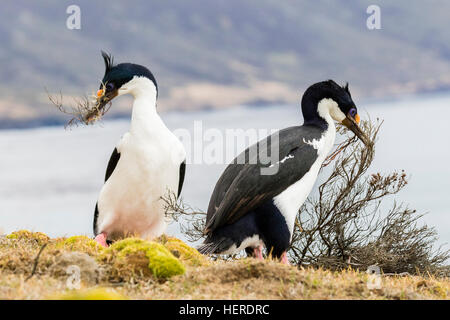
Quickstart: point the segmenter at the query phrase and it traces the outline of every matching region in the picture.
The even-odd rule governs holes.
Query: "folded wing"
[[[248,213],[279,194],[291,185],[301,179],[317,159],[317,151],[309,142],[320,139],[322,132],[317,127],[299,126],[284,129],[264,139],[248,148],[227,167],[218,181],[211,197],[208,209],[205,233],[208,233],[221,226],[233,223]]]

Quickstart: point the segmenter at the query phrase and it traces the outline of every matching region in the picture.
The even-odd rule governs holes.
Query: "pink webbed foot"
[[[263,246],[258,246],[260,247],[254,248],[253,255],[257,260],[264,260],[262,253],[263,248],[261,247]]]
[[[282,264],[290,265],[289,261],[287,257],[287,252],[284,252],[281,256],[280,260]]]
[[[107,235],[104,231],[103,233],[98,234],[95,238],[94,240],[102,246],[104,247],[108,247],[108,245],[106,241],[107,237]]]

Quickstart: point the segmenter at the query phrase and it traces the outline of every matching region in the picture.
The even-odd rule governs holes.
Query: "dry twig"
[[[45,248],[47,245],[48,244],[44,244],[40,249],[35,259],[32,271],[30,275],[24,280],[27,281],[33,277],[36,272],[38,263],[39,261],[40,256],[42,252]]]
[[[177,195],[172,192],[168,192],[167,196],[162,198],[164,205],[166,217],[176,222],[180,222],[180,229],[183,234],[187,237],[190,242],[195,242],[201,239],[204,235],[203,231],[205,226],[206,213],[198,209],[194,209],[190,206],[184,203],[182,198],[177,198]]]
[[[96,99],[95,95],[88,96],[86,95],[81,98],[74,98],[74,105],[65,106],[63,103],[63,96],[61,91],[58,96],[52,95],[46,90],[47,94],[50,101],[59,111],[63,113],[71,116],[71,118],[68,122],[65,127],[70,127],[74,125],[82,124],[87,125],[92,124],[103,117],[109,110],[111,106],[111,103],[108,103],[106,109],[105,107],[99,108],[96,102],[95,104]]]

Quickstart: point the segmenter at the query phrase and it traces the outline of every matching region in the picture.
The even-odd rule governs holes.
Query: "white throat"
[[[156,103],[157,91],[156,87],[152,81],[145,77],[140,77],[136,76],[131,80],[119,89],[119,95],[130,94],[134,97],[132,112],[130,133],[139,135],[154,132],[165,126],[156,111]]]
[[[284,216],[292,237],[295,221],[298,211],[310,193],[314,185],[323,162],[333,147],[335,142],[336,130],[334,120],[341,121],[345,116],[340,110],[337,103],[331,99],[322,99],[318,105],[318,114],[327,122],[328,126],[319,139],[305,140],[303,142],[308,144],[317,150],[318,157],[307,173],[298,181],[274,198],[274,202]]]
[[[315,146],[313,145],[318,151],[319,159],[320,161],[324,161],[326,157],[332,148],[334,144],[336,133],[336,129],[334,121],[342,122],[346,117],[344,113],[340,109],[337,102],[329,98],[325,98],[320,100],[317,108],[319,116],[323,118],[327,122],[328,126],[327,130],[324,133],[322,138],[320,141],[316,141]]]
[[[319,116],[326,120],[327,124],[333,123],[333,127],[334,125],[333,119],[334,120],[340,122],[344,120],[346,116],[345,115],[340,109],[337,102],[330,98],[325,98],[321,100],[320,100],[318,104],[318,108],[317,108]]]

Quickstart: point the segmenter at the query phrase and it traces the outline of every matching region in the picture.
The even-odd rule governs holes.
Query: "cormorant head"
[[[141,65],[129,63],[122,63],[114,65],[112,56],[102,51],[102,55],[105,65],[105,73],[97,93],[97,98],[96,105],[99,110],[103,109],[107,103],[108,103],[117,96],[129,93],[135,95],[135,96],[145,90],[146,93],[153,94],[156,100],[158,89],[156,80],[151,72],[145,67]]]
[[[332,80],[329,80],[312,84],[305,92],[302,99],[302,110],[305,122],[305,124],[313,124],[315,123],[321,125],[326,123],[327,117],[330,117],[337,122],[341,123],[354,132],[357,137],[365,144],[368,145],[368,139],[364,132],[359,128],[360,117],[358,114],[357,107],[353,101],[349,90],[348,83],[342,87]]]

